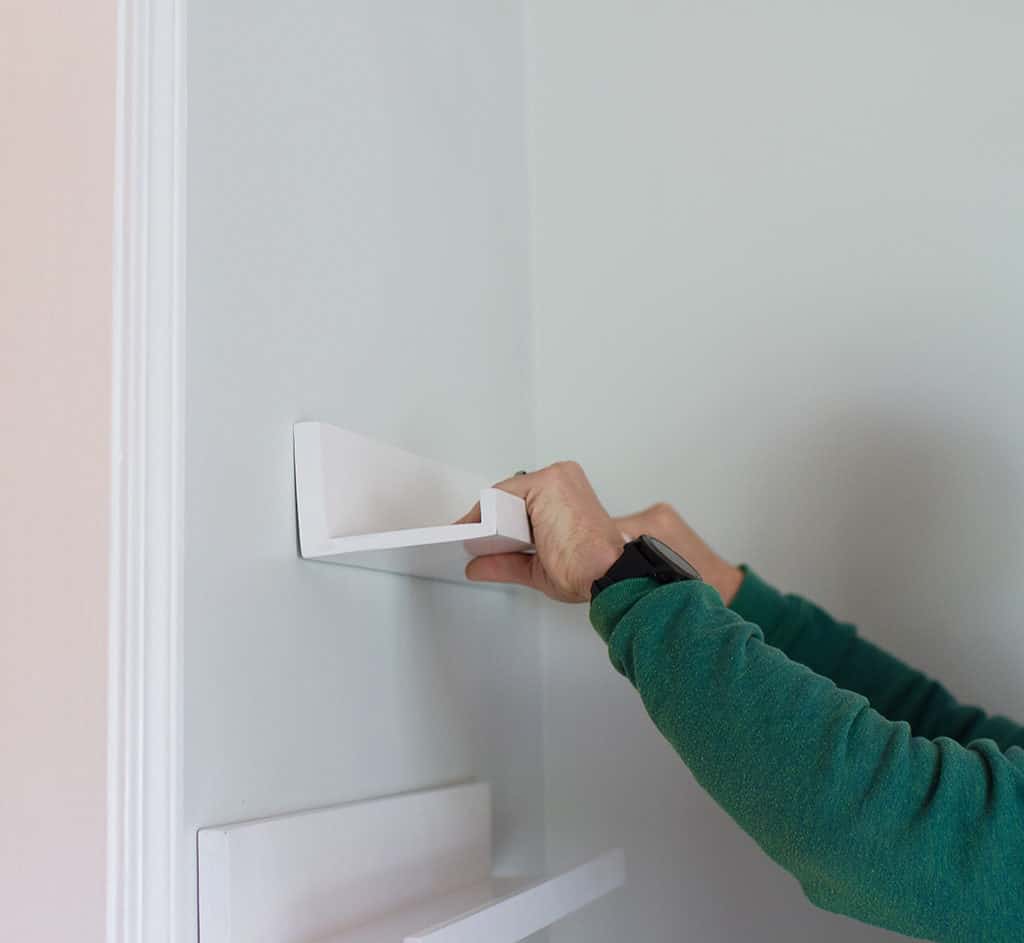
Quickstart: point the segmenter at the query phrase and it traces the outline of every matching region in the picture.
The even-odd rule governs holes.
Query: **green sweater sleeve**
[[[745,576],[731,608],[746,620],[760,626],[766,641],[813,671],[829,678],[838,686],[864,695],[872,706],[891,721],[908,721],[914,734],[930,738],[949,737],[965,745],[977,739],[992,739],[1003,751],[1012,746],[1024,746],[1024,728],[1005,717],[987,714],[978,707],[959,704],[943,686],[866,640],[859,638],[854,627],[837,621],[819,607],[795,595],[783,595],[745,566]]]
[[[951,943],[1020,940],[1024,934],[1024,750],[1013,747],[1003,754],[992,740],[979,740],[965,747],[946,737],[933,740],[912,736],[908,723],[886,720],[859,694],[845,690],[766,643],[761,629],[724,606],[714,588],[696,581],[659,586],[650,580],[627,580],[607,588],[591,605],[591,621],[609,646],[611,662],[635,685],[652,719],[709,794],[777,861],[799,880],[808,898],[818,906],[913,936]]]

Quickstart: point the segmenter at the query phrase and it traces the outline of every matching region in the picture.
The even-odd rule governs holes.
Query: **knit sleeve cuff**
[[[746,621],[759,626],[770,644],[777,644],[773,639],[786,611],[787,604],[784,596],[746,565],[740,565],[744,577],[739,589],[729,607]]]
[[[632,607],[638,601],[660,585],[655,580],[646,578],[635,578],[620,581],[604,589],[593,599],[590,609],[590,620],[596,631],[607,644],[618,623]]]

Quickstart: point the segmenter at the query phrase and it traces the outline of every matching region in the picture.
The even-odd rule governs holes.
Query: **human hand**
[[[471,580],[520,584],[537,590],[556,600],[567,602],[589,602],[592,582],[604,575],[621,554],[624,542],[621,532],[601,504],[581,467],[573,462],[561,462],[529,474],[515,476],[493,486],[524,499],[533,534],[536,554],[508,553],[476,557],[466,566],[466,575]],[[459,523],[478,521],[480,512],[477,504]]]
[[[614,522],[627,541],[645,534],[659,539],[681,555],[695,567],[704,581],[715,587],[726,606],[730,605],[743,580],[743,572],[719,556],[685,521],[669,504],[660,503],[631,515],[615,518]]]

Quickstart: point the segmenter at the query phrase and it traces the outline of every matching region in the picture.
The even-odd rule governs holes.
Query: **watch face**
[[[648,535],[640,538],[647,550],[659,556],[673,567],[691,579],[700,580],[701,576],[695,568],[684,558],[660,540]]]

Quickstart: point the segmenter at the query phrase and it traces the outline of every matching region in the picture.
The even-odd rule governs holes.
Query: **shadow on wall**
[[[1020,618],[1022,555],[1022,505],[1024,448],[1007,436],[951,416],[940,424],[932,418],[846,411],[776,439],[765,461],[786,466],[768,477],[771,486],[748,488],[746,515],[752,546],[773,548],[771,554],[790,578],[796,574],[801,581],[790,588],[816,599],[815,580],[835,590],[824,602],[838,615],[856,621],[864,634],[947,681],[958,695],[984,701],[989,708],[1020,713],[1024,705],[1018,692],[1024,641],[1024,619]]]

